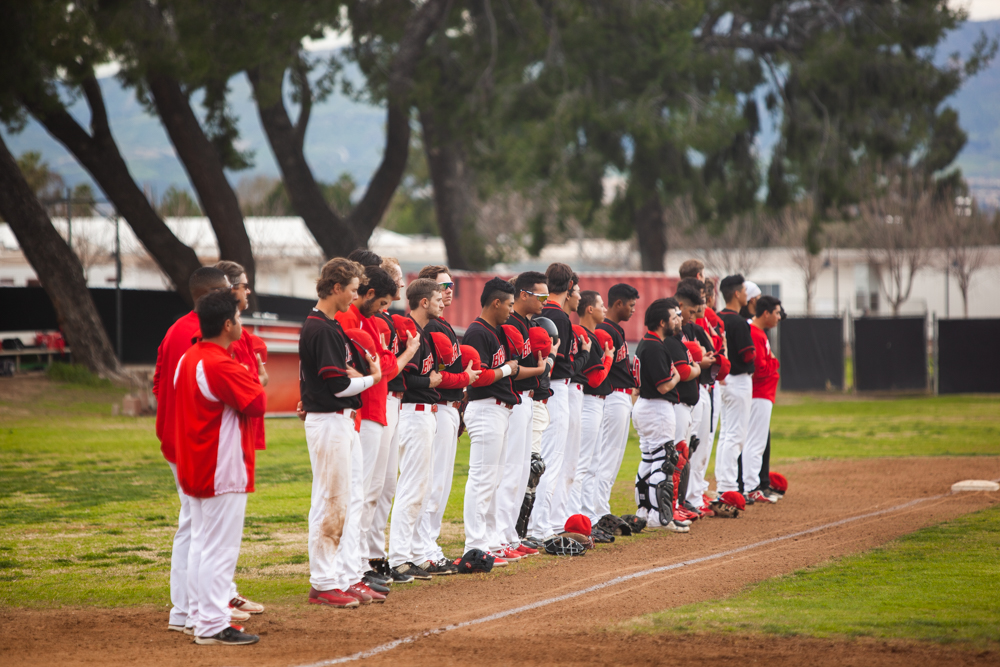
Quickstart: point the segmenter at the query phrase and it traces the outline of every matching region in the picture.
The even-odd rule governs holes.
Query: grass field
[[[165,604],[171,543],[179,504],[170,471],[160,455],[152,418],[112,417],[111,408],[122,392],[105,387],[3,379],[0,388],[0,606],[24,606]],[[796,458],[999,454],[1000,448],[1000,397],[963,397],[863,401],[790,397],[780,399],[773,418],[773,461]],[[276,601],[298,599],[307,576],[306,529],[311,474],[302,426],[297,420],[267,420],[268,449],[258,455],[257,492],[250,496],[237,581],[246,594]],[[443,539],[447,553],[461,553],[462,496],[468,468],[468,439],[461,439]],[[637,443],[631,440],[613,499],[613,510],[619,514],[634,510],[631,483],[639,460]]]
[[[782,635],[840,636],[913,639],[965,644],[978,648],[997,648],[1000,641],[1000,510],[996,507],[937,526],[921,530],[881,548],[763,582],[734,597],[687,606],[639,618],[623,627],[640,632],[713,631],[735,633],[762,633]]]

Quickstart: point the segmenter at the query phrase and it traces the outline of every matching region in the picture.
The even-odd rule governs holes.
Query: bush
[[[53,362],[47,371],[48,377],[53,381],[69,383],[84,386],[102,388],[112,388],[113,386],[110,380],[98,377],[83,365],[58,362]]]

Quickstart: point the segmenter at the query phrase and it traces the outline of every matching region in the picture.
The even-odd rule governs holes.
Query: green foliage
[[[201,208],[197,201],[187,189],[181,189],[175,186],[170,186],[164,193],[157,207],[159,215],[166,217],[175,217],[198,216],[203,215]]]
[[[996,566],[1000,540],[1000,509],[994,508],[907,535],[888,546],[759,583],[731,598],[700,603],[646,616],[629,623],[628,628],[644,632],[728,632],[829,637],[836,636],[914,639],[995,649],[1000,642],[996,619],[1000,613],[1000,571]]]
[[[81,386],[108,389],[114,387],[109,379],[101,378],[94,374],[85,366],[78,364],[72,364],[56,361],[51,364],[47,370],[47,376],[52,380]]]

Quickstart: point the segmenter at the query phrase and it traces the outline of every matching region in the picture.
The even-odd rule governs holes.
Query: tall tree
[[[36,272],[55,310],[61,331],[69,344],[75,359],[100,376],[121,379],[121,369],[86,285],[83,269],[79,260],[55,228],[21,172],[1,136],[0,138],[0,214],[11,227],[22,250]]]

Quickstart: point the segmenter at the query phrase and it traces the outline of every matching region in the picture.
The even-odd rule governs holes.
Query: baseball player
[[[398,424],[400,412],[400,403],[405,387],[402,371],[419,349],[420,338],[414,327],[411,335],[399,336],[393,318],[384,309],[374,314],[374,321],[385,341],[386,347],[396,355],[395,364],[396,374],[386,385],[387,393],[385,403],[386,424],[379,445],[379,456],[375,458],[372,479],[362,515],[362,525],[370,526],[363,537],[362,553],[368,553],[368,564],[372,569],[365,574],[370,577],[373,573],[386,581],[397,583],[409,583],[415,580],[412,576],[397,572],[388,565],[385,533],[395,492],[398,469]],[[381,266],[390,276],[396,285],[393,300],[399,300],[405,285],[398,261],[393,258],[383,258]]]
[[[186,351],[178,363],[171,381],[175,403],[173,407],[176,465],[179,485],[187,497],[191,520],[191,543],[188,556],[187,581],[188,626],[197,644],[243,645],[256,643],[260,639],[230,625],[229,599],[241,542],[247,495],[254,490],[255,445],[249,418],[263,416],[266,405],[264,390],[243,365],[230,356],[229,348],[239,340],[242,332],[238,298],[229,291],[215,291],[203,296],[196,305],[202,340]]]
[[[545,274],[528,270],[514,279],[515,301],[509,318],[503,326],[512,328],[522,343],[522,353],[518,360],[519,372],[514,384],[515,392],[519,394],[521,402],[514,407],[510,417],[506,455],[497,494],[497,520],[504,551],[513,551],[519,556],[537,555],[538,550],[522,543],[517,528],[531,471],[532,457],[532,434],[536,391],[540,391],[543,376],[547,377],[554,361],[539,355],[532,345],[530,331],[533,326],[531,318],[541,314],[543,305],[549,295]],[[515,335],[509,332],[508,339]]]
[[[521,555],[507,551],[501,556],[502,542],[497,521],[498,498],[496,492],[501,479],[506,453],[509,423],[512,411],[521,399],[514,389],[513,380],[517,375],[519,367],[502,326],[508,319],[514,303],[514,285],[499,278],[493,278],[486,283],[481,296],[482,314],[467,329],[462,342],[477,351],[484,372],[469,390],[465,419],[471,442],[469,472],[464,498],[465,550],[480,549],[496,557],[494,565],[505,566],[508,560],[518,560]]]
[[[172,471],[181,505],[171,558],[170,584],[172,608],[169,616],[168,629],[180,632],[189,626],[187,608],[187,565],[191,536],[190,511],[186,497],[181,490],[177,477],[175,447],[174,418],[175,395],[172,380],[178,361],[201,335],[196,312],[192,311],[171,325],[159,347],[153,381],[153,392],[157,399],[156,434],[161,443],[161,451]],[[215,290],[230,290],[231,286],[224,272],[214,267],[202,267],[195,271],[189,280],[189,289],[196,304],[203,295]],[[236,593],[234,583],[230,602],[232,619],[241,621],[249,619],[251,609],[255,614],[263,611],[263,605],[250,601]],[[245,605],[247,610],[241,609]]]
[[[436,414],[436,429],[433,445],[432,480],[424,512],[416,533],[415,563],[431,575],[447,575],[457,572],[457,567],[446,557],[438,544],[444,513],[451,490],[461,415],[460,411],[466,387],[479,378],[480,373],[471,369],[471,363],[464,361],[460,353],[458,339],[451,325],[445,320],[443,311],[440,316],[429,320],[425,329],[436,343],[441,381],[437,388],[440,397]],[[419,278],[433,280],[441,291],[444,312],[451,305],[454,293],[454,283],[447,266],[426,266],[419,272]]]
[[[360,522],[363,504],[363,463],[359,434],[361,393],[378,383],[381,378],[379,359],[372,354],[366,361],[372,372],[363,376],[359,369],[365,369],[335,315],[347,310],[356,298],[363,271],[359,264],[343,258],[335,258],[324,264],[317,285],[318,302],[301,329],[299,344],[300,370],[300,391],[307,443],[313,475],[309,521],[310,603],[342,608],[384,600],[384,595],[371,590],[357,575],[360,558]]]
[[[754,368],[755,351],[749,325],[738,311],[747,304],[747,293],[743,276],[738,274],[724,278],[721,282],[721,291],[727,306],[718,314],[725,325],[726,345],[731,368],[721,392],[722,406],[720,435],[716,460],[716,471],[717,491],[721,493],[738,489],[737,479],[738,473],[737,459],[745,447],[752,395],[752,375]]]
[[[529,330],[529,341],[533,350],[537,350],[547,362],[548,371],[539,376],[538,386],[532,395],[531,454],[528,481],[517,524],[517,531],[523,543],[536,550],[543,548],[543,542],[528,536],[529,522],[535,502],[537,489],[541,477],[545,472],[545,463],[542,457],[542,436],[550,422],[547,404],[551,396],[550,374],[555,363],[559,340],[555,324],[547,318],[539,315],[532,318]]]
[[[781,301],[771,296],[760,296],[755,305],[755,315],[750,326],[755,351],[754,370],[752,378],[752,397],[746,445],[742,455],[742,476],[743,486],[751,501],[769,503],[774,502],[766,492],[768,485],[767,477],[761,474],[762,462],[769,439],[769,424],[779,377],[780,361],[772,354],[766,331],[776,326],[781,318]]]
[[[631,285],[620,283],[610,287],[608,295],[608,308],[605,320],[596,327],[610,336],[614,349],[614,359],[607,377],[596,392],[605,395],[598,448],[598,455],[594,458],[597,465],[594,510],[597,519],[611,512],[610,503],[611,492],[621,466],[627,444],[632,407],[632,392],[635,387],[627,341],[621,323],[631,320],[640,293]]]
[[[634,377],[640,393],[632,410],[632,420],[637,432],[642,456],[635,482],[636,491],[637,515],[646,518],[650,528],[662,527],[673,532],[690,532],[688,527],[675,522],[673,513],[674,471],[678,460],[672,437],[675,431],[675,412],[668,397],[680,381],[680,375],[664,341],[680,329],[681,319],[676,299],[669,298],[655,300],[646,310],[644,321],[647,331],[637,347],[633,367]]]
[[[577,308],[580,324],[590,343],[590,350],[584,367],[574,379],[582,386],[582,402],[580,424],[580,453],[570,492],[567,511],[569,515],[584,514],[596,522],[595,511],[596,464],[605,396],[599,392],[609,372],[614,356],[613,343],[606,332],[596,333],[598,325],[604,321],[607,311],[599,292],[588,290],[582,292]]]
[[[740,315],[749,321],[755,314],[755,306],[762,293],[758,285],[751,281],[745,281],[745,285],[747,294],[747,303],[740,311]]]

